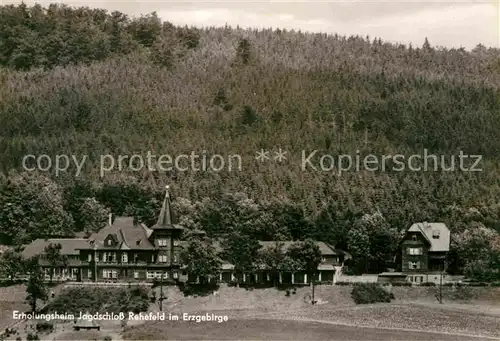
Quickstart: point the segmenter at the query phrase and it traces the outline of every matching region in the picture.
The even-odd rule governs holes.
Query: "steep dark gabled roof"
[[[148,239],[149,235],[148,228],[141,224],[134,224],[134,217],[117,217],[114,221],[112,225],[109,225],[102,229],[98,232],[91,235],[88,239],[89,242],[85,248],[86,249],[97,247],[98,248],[106,248],[104,241],[109,235],[113,235],[116,239],[119,245],[111,248],[116,249],[151,249],[154,247]]]
[[[157,221],[155,225],[150,228],[154,230],[163,229],[175,229],[182,230],[183,228],[177,224],[176,217],[172,208],[171,200],[169,190],[169,186],[166,186],[166,191],[165,196],[159,216]]]
[[[448,252],[450,247],[450,231],[447,226],[443,223],[439,223],[435,222],[431,223],[424,222],[422,223],[414,223],[408,230],[408,232],[420,232],[429,243],[430,247],[429,252]],[[434,238],[433,234],[437,233],[438,238]]]

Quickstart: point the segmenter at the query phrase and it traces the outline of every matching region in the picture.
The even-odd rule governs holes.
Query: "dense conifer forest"
[[[160,206],[165,184],[171,184],[181,224],[205,230],[210,237],[223,238],[237,233],[256,240],[299,240],[311,238],[328,242],[353,253],[355,271],[381,271],[393,266],[393,257],[403,230],[418,221],[443,221],[450,227],[453,236],[452,269],[485,280],[497,276],[500,265],[500,50],[479,45],[471,51],[435,47],[426,39],[422,46],[391,44],[375,37],[345,36],[275,29],[205,28],[176,27],[152,14],[133,19],[120,12],[57,5],[28,7],[24,5],[0,7],[0,146],[0,233],[3,244],[19,245],[40,237],[64,235],[101,228],[109,211],[117,215],[133,215],[143,223],[152,224]],[[301,168],[301,153],[318,150],[318,155],[329,154],[421,155],[426,148],[431,154],[446,155],[448,167],[453,154],[482,155],[481,172],[451,171],[347,171],[338,176],[335,172]],[[211,171],[134,171],[127,167],[100,174],[100,155],[144,155],[149,151],[154,155],[200,153],[242,156],[242,170]],[[22,171],[22,159],[28,154],[88,156],[79,177],[74,165],[63,173]],[[280,148],[287,151],[287,160],[282,163],[255,161],[256,151],[263,149],[273,153]]]

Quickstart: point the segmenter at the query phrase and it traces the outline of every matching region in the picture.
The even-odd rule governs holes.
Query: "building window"
[[[412,269],[420,269],[420,262],[409,262],[409,268]]]
[[[178,273],[176,272],[173,273],[173,278],[176,279],[178,279]]]
[[[90,252],[88,255],[88,262],[91,262],[92,260],[92,255]]]
[[[433,239],[439,239],[440,235],[440,231],[438,230],[434,230],[432,235]]]
[[[103,255],[103,262],[116,262],[116,254],[112,252],[104,252]]]
[[[321,263],[325,263],[326,262],[326,258],[324,257],[321,258]]]
[[[93,278],[92,277],[92,270],[89,269],[87,273],[88,280],[89,279]]]
[[[128,257],[127,253],[123,253],[122,256],[122,263],[127,263],[128,261]]]
[[[147,279],[153,279],[155,277],[155,273],[153,272],[147,271],[146,275]]]
[[[408,248],[408,254],[411,255],[422,255],[422,248]]]
[[[103,278],[117,278],[117,271],[115,270],[109,270],[103,269]]]
[[[173,261],[175,262],[173,263],[177,263],[178,262],[178,258],[177,255],[174,255]]]
[[[168,262],[167,261],[167,256],[165,255],[159,255],[159,262],[164,263]]]
[[[414,233],[414,235],[412,235],[412,239],[413,241],[417,241],[417,237]]]
[[[158,239],[158,246],[167,246],[167,239]]]
[[[138,279],[139,277],[139,272],[138,271],[134,271],[134,279]]]
[[[408,280],[409,282],[413,282],[413,276],[408,276]]]
[[[108,244],[107,242],[108,246],[110,246],[112,245],[112,240],[110,239],[108,239]]]

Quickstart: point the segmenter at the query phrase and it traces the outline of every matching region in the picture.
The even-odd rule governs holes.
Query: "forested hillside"
[[[236,232],[264,240],[316,238],[349,250],[363,269],[377,271],[387,266],[403,230],[416,221],[445,221],[454,235],[455,268],[486,272],[500,265],[500,168],[500,50],[479,46],[472,50],[435,48],[427,39],[422,46],[394,45],[373,37],[349,37],[278,30],[245,30],[227,27],[199,29],[173,26],[153,15],[132,19],[121,13],[85,8],[73,9],[57,5],[47,7],[0,6],[0,87],[0,163],[3,173],[0,195],[0,226],[4,243],[19,244],[47,235],[69,235],[73,232],[100,228],[109,209],[116,214],[132,214],[145,223],[151,223],[159,209],[164,184],[171,183],[184,224],[203,229],[217,238]],[[449,158],[460,153],[482,155],[481,172],[447,171],[349,171],[337,176],[334,172],[300,168],[302,151],[333,155],[346,154],[422,154],[423,149]],[[99,167],[100,155],[145,155],[149,151],[154,155],[201,153],[242,155],[242,170],[160,172],[128,169],[109,171],[101,178]],[[28,154],[89,156],[79,177],[74,177],[75,167],[57,176],[54,172],[22,173],[22,159]],[[288,152],[285,163],[255,161],[256,150],[265,149],[272,153],[280,148]]]

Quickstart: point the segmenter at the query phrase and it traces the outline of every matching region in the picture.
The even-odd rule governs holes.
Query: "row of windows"
[[[101,256],[98,252],[96,256],[97,258],[97,262],[101,261],[104,262],[116,262],[116,253],[112,252],[104,252]],[[164,263],[168,262],[168,258],[167,255],[159,255],[158,257],[158,261],[162,263]],[[123,253],[121,257],[121,262],[124,263],[128,263],[128,255],[127,253]],[[88,253],[88,262],[92,262],[92,253]],[[177,255],[174,255],[174,262],[178,262],[178,258]],[[153,254],[150,261],[155,262],[155,257]]]
[[[118,277],[118,272],[117,270],[103,269],[102,272],[102,276],[103,278],[112,279],[117,279]],[[154,278],[160,279],[162,275],[162,271],[147,271],[146,274],[146,278],[149,279],[156,279]],[[93,275],[93,271],[89,268],[87,274],[88,279],[92,279]],[[138,279],[139,277],[139,272],[134,270],[133,275],[134,279]],[[164,280],[169,278],[169,273],[167,272],[163,272],[163,276]],[[178,278],[177,273],[174,273],[174,278]],[[76,277],[76,272],[75,275]]]
[[[157,272],[153,272],[147,271],[146,276],[147,279],[153,279],[155,278],[160,279],[162,276],[162,272],[158,271]],[[164,279],[168,279],[168,272],[163,272],[163,277]]]
[[[66,276],[77,277],[78,273],[78,269],[76,268],[67,269],[67,268],[62,269],[56,268],[52,269],[44,268],[43,271],[45,276],[50,276],[51,274],[54,276]]]
[[[168,246],[169,244],[170,239],[157,239],[157,242],[158,246]],[[178,241],[176,240],[174,240],[173,244],[175,245],[173,246],[178,246],[180,245]]]
[[[105,278],[112,278],[116,279],[117,277],[117,270],[111,270],[103,269],[102,272],[102,277]]]
[[[409,276],[408,279],[410,282],[418,283],[422,283],[424,278],[423,276]]]
[[[423,252],[422,248],[408,248],[407,250],[407,254],[412,255],[422,255]]]

